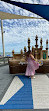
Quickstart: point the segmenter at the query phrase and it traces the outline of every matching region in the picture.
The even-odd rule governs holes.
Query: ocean
[[[7,56],[8,58],[8,56],[12,57],[12,52],[5,52],[5,56]],[[0,52],[0,56],[4,55],[3,54],[3,52]],[[20,54],[20,52],[15,52],[15,54]],[[48,52],[48,57],[49,55],[49,50]]]
[[[12,52],[5,52],[5,56],[9,56],[12,57]],[[0,52],[0,56],[4,55],[3,54],[3,52]],[[19,54],[21,52],[16,52],[14,53]]]

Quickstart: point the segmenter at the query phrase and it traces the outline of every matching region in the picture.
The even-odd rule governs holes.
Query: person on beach
[[[31,77],[34,78],[36,77],[34,77],[35,73],[35,69],[36,71],[39,67],[39,64],[31,53],[31,51],[28,51],[26,56],[27,66],[25,76]]]

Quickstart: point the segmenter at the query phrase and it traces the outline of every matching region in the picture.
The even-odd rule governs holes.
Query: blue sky
[[[49,41],[49,22],[43,19],[44,20],[38,20],[40,19],[36,20],[31,20],[33,19],[29,20],[30,19],[24,20],[19,20],[21,19],[18,20],[14,19],[16,20],[11,19],[13,20],[3,20],[3,30],[5,31],[4,36],[5,51],[6,52],[11,52],[14,48],[15,52],[20,52],[20,50],[24,48],[25,45],[27,48],[28,43],[27,45],[27,40],[29,36],[31,40],[31,47],[34,46],[35,46],[35,36],[38,35],[39,39],[38,44],[40,48],[40,39],[42,36],[43,40],[43,47],[45,50],[46,46],[46,39],[48,39]],[[18,7],[14,6],[10,4],[10,5],[6,3],[0,1],[0,11],[4,11],[3,10],[7,12],[12,13],[23,15],[26,16],[24,15],[29,16],[33,16],[37,17],[37,15],[25,10]],[[49,0],[16,0],[19,1],[29,3],[37,3],[35,4],[39,3],[44,4],[49,4]],[[0,52],[2,52],[2,46],[1,31],[1,26],[0,28]]]

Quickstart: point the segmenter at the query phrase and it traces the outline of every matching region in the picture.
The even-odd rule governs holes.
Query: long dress
[[[33,76],[35,73],[35,69],[36,71],[39,67],[39,63],[34,60],[33,61],[31,57],[28,57],[27,62],[28,63],[27,66],[25,75],[28,76]]]

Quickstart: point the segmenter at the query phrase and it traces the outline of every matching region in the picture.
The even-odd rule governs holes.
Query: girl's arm
[[[36,62],[36,60],[32,54],[30,54],[30,58],[31,56],[32,60],[35,60]]]
[[[32,59],[33,60],[38,64],[39,67],[39,64],[38,59],[37,61],[31,53],[30,56]]]

